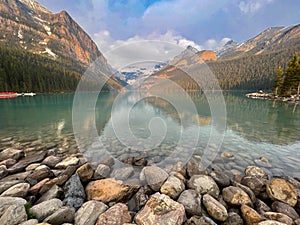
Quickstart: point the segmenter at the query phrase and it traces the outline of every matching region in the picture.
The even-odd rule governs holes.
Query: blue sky
[[[213,49],[223,44],[230,39],[241,42],[254,36],[268,27],[275,26],[286,26],[300,23],[300,0],[184,0],[73,0],[37,0],[43,5],[54,12],[65,10],[82,26],[95,41],[103,52],[117,45],[135,40],[144,40],[151,39],[175,42],[182,46],[190,44],[200,49]]]

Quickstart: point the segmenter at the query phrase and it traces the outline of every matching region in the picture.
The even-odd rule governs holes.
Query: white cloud
[[[94,39],[98,45],[100,49],[109,62],[114,68],[118,68],[126,66],[133,63],[149,61],[165,62],[171,59],[177,55],[185,49],[189,45],[199,50],[202,50],[202,46],[198,45],[193,41],[187,39],[179,35],[174,34],[171,30],[163,34],[159,34],[153,33],[145,37],[142,37],[137,35],[126,40],[113,40],[108,31],[102,31],[94,35]]]
[[[240,10],[244,13],[246,14],[250,13],[254,13],[258,11],[260,9],[266,4],[272,3],[274,1],[272,0],[250,0],[246,1],[241,1],[239,5]]]

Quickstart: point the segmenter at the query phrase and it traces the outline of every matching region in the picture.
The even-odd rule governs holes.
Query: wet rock
[[[116,202],[125,201],[129,199],[134,193],[134,192],[139,188],[134,186],[126,185],[120,181],[117,181],[113,179],[107,178],[109,179],[104,179],[90,182],[86,187],[86,192],[88,201],[89,200],[96,200],[104,202],[102,203]]]
[[[0,152],[0,161],[6,160],[9,159],[19,160],[20,158],[24,157],[24,151],[22,150],[20,150],[12,148],[8,148],[1,151]]]
[[[79,163],[79,159],[75,157],[67,157],[67,158],[60,162],[61,163],[56,164],[55,168],[60,169],[65,169],[70,166],[74,166],[78,164]]]
[[[222,171],[217,169],[213,169],[213,170],[210,174],[210,175],[220,187],[226,187],[230,185],[230,179],[228,175],[227,175]]]
[[[0,179],[1,179],[8,175],[9,173],[7,167],[5,165],[1,165],[0,168]]]
[[[55,212],[63,206],[63,204],[61,200],[57,199],[53,199],[46,201],[33,206],[30,210],[30,211],[35,215],[39,222],[43,221],[44,219]]]
[[[94,179],[103,179],[109,177],[110,173],[110,167],[104,164],[99,164],[94,174]]]
[[[38,220],[34,219],[29,219],[31,220],[28,220],[24,222],[23,222],[20,224],[18,225],[37,225],[38,224]]]
[[[282,213],[283,214],[287,215],[294,220],[298,219],[299,217],[298,213],[296,212],[294,208],[287,204],[277,201],[276,201],[272,203],[271,207],[274,212]]]
[[[250,207],[246,205],[242,205],[241,208],[241,213],[246,223],[246,225],[254,225],[260,222],[265,220],[260,214]]]
[[[233,206],[240,206],[245,204],[246,205],[253,206],[252,202],[248,194],[241,189],[237,187],[231,186],[228,187],[223,189],[222,191],[222,195],[225,202]]]
[[[266,189],[265,188],[266,180],[264,179],[251,176],[246,176],[242,178],[241,183],[242,184],[250,188],[254,193],[257,196],[262,192]]]
[[[205,194],[202,201],[204,206],[205,206],[207,211],[212,218],[219,221],[224,221],[226,220],[228,216],[226,208],[220,203],[218,201],[208,194]]]
[[[173,225],[181,225],[186,219],[184,206],[174,201],[166,195],[158,193],[156,193],[150,197],[145,206],[141,211],[139,211],[135,218],[136,225],[154,225],[152,224],[161,225],[166,225],[164,224]]]
[[[251,200],[254,205],[256,202],[256,197],[252,190],[248,187],[238,183],[234,182],[232,182],[234,186],[235,186],[241,189],[245,192],[247,193]]]
[[[217,198],[218,198],[220,191],[217,184],[216,183],[211,177],[204,175],[193,175],[195,176],[191,177],[187,184],[187,186],[191,189],[192,189],[196,190],[199,194],[203,195],[204,194],[209,194],[214,197]]]
[[[60,186],[55,185],[51,187],[52,188],[47,191],[47,192],[42,195],[40,199],[35,203],[38,204],[42,202],[47,201],[51,199],[57,198],[60,199],[63,195],[64,192],[63,192],[62,188],[58,187]]]
[[[292,219],[288,216],[284,214],[280,213],[270,212],[266,212],[264,215],[267,219],[272,220],[276,220],[276,221],[284,223],[288,225],[293,225],[294,223]]]
[[[186,170],[189,177],[191,177],[195,175],[207,175],[208,173],[206,169],[201,163],[197,162],[187,162],[186,166]]]
[[[153,191],[159,191],[163,183],[165,182],[169,175],[162,169],[156,166],[146,166],[142,171],[140,175],[140,179],[143,183],[143,181],[150,186]]]
[[[27,215],[25,209],[26,208],[22,205],[12,205],[6,209],[4,213],[0,218],[1,224],[6,225],[16,225],[27,220]]]
[[[220,224],[224,225],[243,225],[243,219],[238,214],[234,212],[230,212],[229,214],[228,212],[228,216],[225,222]]]
[[[105,212],[108,208],[104,203],[97,201],[89,201],[85,203],[84,203],[76,213],[75,216],[75,224],[78,225],[93,225],[96,223],[97,219],[101,213]]]
[[[266,188],[268,196],[274,201],[278,200],[287,204],[294,207],[296,205],[297,201],[297,194],[298,194],[296,189],[292,184],[288,182],[283,179],[279,178],[273,178],[267,186],[267,188]]]
[[[46,178],[50,178],[54,176],[53,172],[50,169],[50,168],[44,165],[37,167],[32,173],[27,176],[26,181],[33,185]]]
[[[194,190],[190,189],[189,189],[182,192],[177,201],[179,203],[183,205],[188,216],[189,215],[196,215],[200,216],[202,215],[201,210],[201,195]]]
[[[287,225],[285,223],[277,222],[279,221],[269,220],[265,220],[267,221],[263,221],[259,223],[257,224],[259,225]]]
[[[87,163],[83,165],[76,170],[78,171],[76,171],[80,178],[83,183],[90,181],[93,176],[94,172],[94,171],[90,164],[88,163]]]
[[[75,208],[76,210],[79,209],[84,202],[86,198],[86,196],[84,188],[77,173],[75,173],[66,183],[64,187],[65,197],[65,198],[63,201],[64,205],[70,206]]]
[[[40,162],[45,158],[46,154],[47,153],[41,153],[39,154],[26,157],[18,162],[19,163],[14,164],[13,166],[9,168],[9,172],[12,173],[16,173],[21,172],[29,165],[35,163]]]
[[[268,176],[266,172],[262,169],[258,167],[254,166],[248,166],[245,170],[245,172],[246,176],[250,176],[259,178],[268,179]]]
[[[52,156],[49,156],[42,161],[42,164],[46,165],[51,168],[54,168],[56,165],[57,164],[63,160],[60,158],[61,157],[50,155]]]
[[[11,187],[0,195],[2,197],[10,196],[11,197],[22,197],[22,198],[26,196],[30,188],[30,185],[27,183],[20,183],[18,184],[17,184]]]
[[[72,207],[65,206],[59,209],[51,215],[47,217],[47,218],[43,221],[52,225],[60,225],[64,223],[71,223],[74,221],[75,213],[75,209]]]
[[[134,174],[134,170],[133,167],[125,167],[123,168],[116,168],[111,172],[110,177],[115,179],[118,180],[123,180],[123,181],[128,179],[129,178]]]
[[[118,203],[110,208],[99,216],[97,220],[96,225],[122,225],[125,223],[130,223],[131,221],[131,216],[129,212],[128,213],[128,208],[125,204],[121,203]]]
[[[174,176],[169,176],[165,183],[162,185],[161,189],[161,193],[169,196],[174,199],[177,199],[178,197],[185,188],[185,183],[184,185],[183,181],[178,178]]]
[[[257,199],[255,204],[256,208],[256,210],[257,210],[259,214],[264,215],[265,212],[270,212],[271,210],[271,208],[265,203],[259,199]]]

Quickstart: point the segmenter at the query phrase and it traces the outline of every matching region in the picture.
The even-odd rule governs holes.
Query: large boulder
[[[248,166],[245,170],[245,172],[246,176],[250,176],[259,178],[268,179],[268,176],[266,172],[262,169],[258,167],[254,166]]]
[[[6,209],[4,213],[0,218],[0,220],[1,224],[6,225],[17,225],[27,220],[27,216],[25,208],[23,205],[21,205],[15,204],[17,205],[12,205],[8,208]]]
[[[256,224],[265,220],[260,214],[250,207],[246,205],[242,205],[241,208],[241,212],[244,219],[246,223],[246,225],[256,225]]]
[[[64,223],[72,223],[74,220],[75,214],[75,210],[73,207],[65,206],[59,209],[51,215],[47,217],[44,221],[52,225],[60,225]]]
[[[145,206],[141,211],[139,211],[135,218],[136,225],[154,225],[152,224],[159,225],[182,225],[186,219],[184,206],[176,202],[166,195],[158,193],[156,193],[150,197]]]
[[[11,187],[7,190],[1,194],[1,197],[9,196],[12,197],[25,197],[27,194],[30,188],[30,185],[27,183],[20,183],[18,184],[17,184]]]
[[[65,198],[63,201],[64,204],[68,206],[74,207],[76,210],[79,209],[84,202],[86,198],[86,196],[84,188],[80,180],[80,178],[78,174],[76,172],[66,183],[64,187],[65,197]]]
[[[63,205],[62,201],[58,199],[53,199],[46,201],[33,206],[30,210],[36,217],[39,221],[40,222],[44,220],[44,219],[52,214],[62,207]]]
[[[99,216],[97,220],[96,225],[122,225],[125,223],[130,223],[132,219],[131,220],[131,216],[126,205],[122,203],[118,203],[110,208]]]
[[[177,201],[179,203],[183,205],[185,209],[187,214],[191,216],[194,215],[202,216],[201,215],[201,195],[197,192],[195,190],[189,189],[182,192]]]
[[[178,197],[185,188],[185,183],[184,185],[183,181],[178,178],[174,176],[169,176],[165,183],[162,185],[161,190],[160,188],[162,194],[165,194],[169,196],[174,199],[177,199]]]
[[[190,189],[192,189],[196,190],[199,194],[203,195],[204,194],[209,194],[214,197],[217,198],[218,198],[220,191],[218,186],[215,181],[211,177],[204,175],[195,175],[191,177],[187,184]]]
[[[153,191],[159,191],[163,183],[167,180],[168,176],[169,176],[167,172],[160,168],[156,166],[146,166],[141,172],[140,176],[140,180],[150,186]]]
[[[288,204],[293,207],[297,204],[297,191],[295,187],[290,183],[283,179],[279,178],[273,178],[269,183],[266,188],[268,196],[274,201],[280,201],[284,203]]]
[[[223,189],[222,191],[222,195],[225,202],[233,206],[240,206],[245,204],[246,205],[253,206],[252,202],[250,198],[246,192],[241,189],[237,187],[231,186],[228,187]]]
[[[96,222],[100,214],[106,211],[108,207],[103,203],[99,201],[96,201],[92,200],[94,201],[89,201],[83,204],[80,209],[76,212],[75,219],[75,224],[78,225],[94,225]]]
[[[219,221],[225,221],[228,217],[227,209],[219,202],[211,196],[209,194],[205,194],[202,201],[204,206],[206,207],[207,211],[212,218]]]
[[[96,200],[100,201],[104,203],[115,202],[125,201],[128,200],[137,189],[138,187],[127,185],[125,184],[121,181],[117,181],[113,179],[107,178],[109,179],[104,179],[90,182],[86,187],[86,192],[88,201],[89,200]]]

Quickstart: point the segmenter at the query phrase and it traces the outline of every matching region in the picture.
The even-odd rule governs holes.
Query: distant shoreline
[[[249,93],[245,95],[246,97],[254,99],[258,99],[275,100],[289,103],[298,104],[300,103],[300,96],[294,95],[289,96],[291,97],[284,97],[276,96],[272,93],[254,92],[253,93]]]

